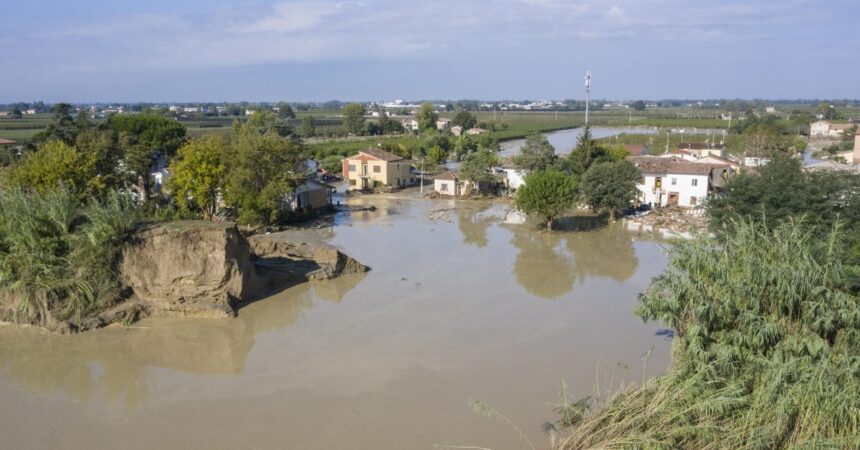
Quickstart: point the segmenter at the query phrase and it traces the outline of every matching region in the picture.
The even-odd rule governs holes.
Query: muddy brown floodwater
[[[235,319],[144,320],[129,328],[114,327],[72,336],[49,335],[33,329],[0,328],[0,447],[14,449],[58,448],[203,449],[428,449],[447,446],[476,446],[499,450],[527,448],[510,425],[474,413],[468,403],[470,396],[483,401],[518,425],[540,449],[549,446],[541,425],[557,418],[553,411],[560,378],[567,381],[573,397],[579,398],[663,372],[668,367],[670,344],[658,324],[645,324],[633,314],[637,296],[667,264],[663,248],[653,241],[639,240],[616,225],[589,231],[548,234],[528,225],[505,224],[505,207],[481,203],[364,198],[349,199],[353,204],[374,204],[377,210],[339,214],[329,242],[374,269],[369,274],[297,286],[271,298],[246,306]]]

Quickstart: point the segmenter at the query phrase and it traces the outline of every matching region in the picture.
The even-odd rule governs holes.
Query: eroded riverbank
[[[347,200],[352,204],[373,204],[377,210],[338,214],[328,242],[375,269],[367,274],[302,284],[239,310],[237,319],[179,319],[145,320],[129,328],[109,328],[69,337],[0,327],[0,433],[11,448],[307,448],[431,448],[435,445],[475,445],[496,449],[523,448],[513,431],[499,422],[474,415],[467,403],[469,396],[481,399],[511,418],[539,445],[547,440],[540,425],[556,418],[548,402],[556,401],[559,378],[566,379],[575,398],[593,394],[595,386],[632,382],[662,372],[668,366],[670,342],[655,324],[644,324],[632,314],[637,296],[667,264],[662,248],[654,241],[638,240],[618,226],[588,232],[547,234],[526,226],[504,224],[504,206],[468,202],[391,200],[367,196]],[[451,222],[427,219],[429,210],[450,207]]]

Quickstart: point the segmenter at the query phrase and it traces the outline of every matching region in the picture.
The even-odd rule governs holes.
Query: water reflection
[[[271,298],[244,307],[236,319],[174,319],[144,320],[129,328],[113,327],[77,335],[65,336],[44,333],[34,329],[24,330],[13,327],[0,327],[0,376],[13,380],[29,389],[39,391],[59,391],[74,399],[87,400],[99,391],[111,399],[120,400],[130,407],[140,404],[148,398],[152,388],[150,370],[164,368],[192,374],[237,374],[244,370],[247,358],[260,333],[287,327],[297,321],[318,299],[339,302],[365,278],[364,273],[322,282],[300,284]]]
[[[577,282],[582,282],[591,277],[606,277],[621,282],[628,280],[636,271],[639,263],[633,243],[633,237],[620,226],[615,224],[588,231],[562,232],[538,232],[528,225],[507,227],[512,233],[511,243],[519,250],[513,268],[517,282],[533,295],[547,299],[554,299],[571,291]]]
[[[478,208],[460,208],[458,211],[458,225],[463,237],[463,243],[470,245],[474,245],[480,248],[486,247],[488,243],[487,235],[487,231],[490,225],[497,221],[496,217],[485,213],[492,205],[488,204]]]
[[[511,227],[512,235],[511,243],[519,249],[513,268],[517,282],[533,295],[547,299],[553,299],[572,291],[575,280],[572,259],[565,252],[560,234],[537,232],[526,227],[515,227]]]
[[[583,280],[590,276],[607,277],[620,282],[628,280],[636,271],[639,263],[633,243],[633,236],[617,223],[597,230],[566,233],[567,248],[574,260],[574,271],[578,280]]]

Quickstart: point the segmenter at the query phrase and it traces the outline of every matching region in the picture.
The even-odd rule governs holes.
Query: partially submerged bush
[[[849,292],[845,271],[836,252],[840,236],[835,230],[827,239],[816,239],[813,231],[787,223],[771,229],[756,223],[743,223],[734,228],[721,246],[704,240],[677,244],[671,251],[672,258],[668,269],[642,297],[639,313],[643,318],[659,320],[674,327],[674,364],[669,373],[616,397],[609,405],[575,428],[561,449],[604,448],[856,448],[860,443],[860,299]]]

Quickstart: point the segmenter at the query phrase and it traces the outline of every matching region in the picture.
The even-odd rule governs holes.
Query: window
[[[349,172],[355,172],[356,170],[356,165],[352,164],[349,164],[348,169]]]
[[[655,180],[655,187],[656,189],[660,189],[662,186],[662,178],[660,177],[656,177]]]
[[[698,182],[698,179],[695,179],[695,178],[691,180],[691,185],[693,186],[697,186]]]
[[[675,186],[676,184],[677,186],[677,178],[673,178],[675,177],[671,178],[671,185]]]
[[[373,168],[373,172],[376,173],[381,173],[381,166],[377,165],[374,165]]]
[[[446,192],[448,189],[448,184],[446,183],[441,183],[440,186],[440,191]]]

